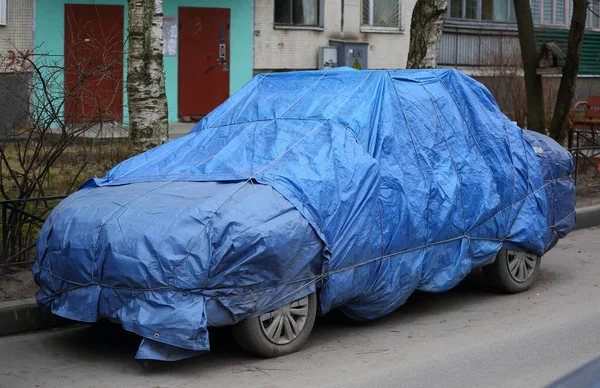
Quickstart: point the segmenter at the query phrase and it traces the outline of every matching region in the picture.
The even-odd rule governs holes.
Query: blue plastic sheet
[[[41,289],[37,299],[56,314],[81,321],[93,321],[106,316],[145,338],[137,357],[175,360],[209,348],[207,326],[227,325],[264,313],[321,288],[320,303],[323,314],[336,307],[357,321],[380,317],[401,306],[415,289],[438,293],[452,288],[474,268],[489,262],[504,245],[543,254],[573,227],[575,203],[571,155],[548,137],[523,131],[502,114],[489,92],[481,84],[455,70],[391,71],[359,71],[344,69],[259,75],[195,126],[190,134],[120,163],[104,177],[92,179],[53,211],[39,235],[34,276]]]

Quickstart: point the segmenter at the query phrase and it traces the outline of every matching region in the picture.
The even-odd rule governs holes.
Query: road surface
[[[335,314],[320,318],[307,345],[301,352],[277,359],[263,360],[244,355],[231,341],[226,329],[212,332],[213,353],[180,362],[157,365],[152,371],[143,371],[134,360],[139,338],[114,327],[81,327],[0,338],[0,388],[37,387],[143,387],[147,388],[210,387],[378,387],[542,387],[571,370],[600,355],[600,228],[574,231],[545,256],[539,281],[530,291],[517,295],[497,295],[486,291],[479,271],[473,274],[451,292],[434,295],[417,293],[401,308],[387,317],[367,323],[354,323]]]

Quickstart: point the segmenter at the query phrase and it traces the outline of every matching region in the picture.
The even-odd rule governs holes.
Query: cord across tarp
[[[197,124],[190,134],[120,163],[104,177],[92,179],[74,197],[88,195],[95,198],[94,206],[71,205],[68,198],[51,214],[40,235],[34,276],[42,288],[37,298],[61,316],[90,321],[106,315],[146,338],[139,352],[146,358],[178,359],[186,356],[160,356],[156,350],[164,346],[195,351],[209,350],[206,326],[228,324],[269,311],[322,286],[320,301],[323,313],[338,307],[347,315],[360,321],[380,317],[401,306],[415,289],[434,292],[450,290],[474,268],[490,261],[504,245],[543,254],[573,227],[575,203],[571,155],[550,138],[524,131],[503,115],[490,93],[479,83],[455,70],[359,71],[343,68],[325,71],[309,71],[259,75]],[[274,278],[250,297],[239,290],[257,290],[266,266],[244,267],[245,276],[240,275],[239,258],[225,260],[207,238],[198,235],[177,217],[166,227],[138,210],[135,219],[120,226],[123,239],[131,239],[130,245],[119,245],[119,254],[137,269],[106,281],[98,271],[92,271],[108,253],[96,249],[99,243],[110,252],[111,244],[101,225],[110,217],[126,220],[127,211],[141,201],[161,204],[179,184],[186,186],[185,205],[197,211],[201,235],[223,226],[218,217],[250,187],[266,186],[276,191],[255,202],[253,208],[284,208],[288,202],[311,226],[319,240],[319,255],[313,249],[294,256],[271,255],[272,267],[291,265],[295,272],[281,274],[280,285]],[[91,237],[85,245],[69,239],[70,222],[57,222],[62,217],[85,218],[94,213],[102,213],[102,223],[85,225]],[[298,240],[313,248],[315,244],[303,233],[288,233],[276,245]],[[227,182],[227,190],[200,186],[195,190],[187,186],[196,182]],[[76,262],[77,271],[55,270],[54,261]],[[237,207],[238,217],[257,217],[248,207]],[[220,241],[234,241],[238,232],[232,227]],[[158,272],[150,266],[136,267],[136,261],[162,266]],[[156,284],[145,284],[149,272],[153,274]],[[78,306],[86,306],[90,316],[78,312]],[[58,243],[51,242],[55,235],[64,236]],[[150,248],[140,255],[140,243]],[[140,319],[140,311],[153,317]],[[118,210],[108,208],[118,201]]]

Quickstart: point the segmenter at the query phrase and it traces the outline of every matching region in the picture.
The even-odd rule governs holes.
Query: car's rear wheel
[[[317,307],[316,292],[277,309],[254,318],[247,319],[234,326],[233,333],[236,342],[247,352],[264,357],[275,357],[280,356],[298,351],[304,344],[308,338],[313,327],[316,315]]]
[[[538,277],[541,261],[541,257],[529,252],[517,251],[502,249],[498,254],[493,264],[483,267],[486,282],[497,291],[507,293],[518,293],[528,290],[534,283]]]

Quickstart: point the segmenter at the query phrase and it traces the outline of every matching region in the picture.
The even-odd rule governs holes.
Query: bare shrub
[[[525,126],[527,116],[525,86],[522,69],[521,58],[518,52],[503,52],[502,50],[490,49],[486,55],[487,69],[476,76],[491,92],[502,111],[512,120],[517,122],[520,127]]]
[[[10,64],[11,76],[17,80],[9,85],[1,85],[0,94],[7,96],[21,108],[12,122],[1,123],[0,134],[2,141],[0,145],[0,196],[6,201],[3,206],[2,233],[3,249],[0,266],[10,258],[24,250],[30,249],[44,218],[57,201],[34,201],[30,199],[71,193],[89,176],[103,173],[119,161],[129,156],[129,144],[126,131],[114,114],[115,110],[123,109],[122,105],[115,107],[115,101],[122,101],[123,90],[122,57],[116,58],[114,54],[114,42],[107,38],[106,42],[97,42],[93,56],[67,58],[31,52],[15,61],[11,57],[0,58],[0,66]],[[24,256],[13,261],[28,259]],[[121,73],[114,70],[120,67]]]

